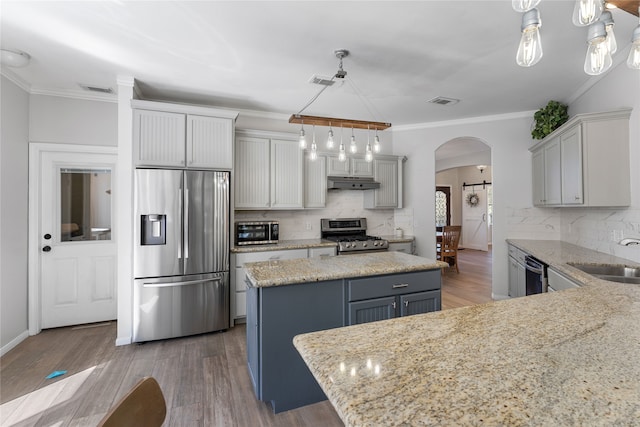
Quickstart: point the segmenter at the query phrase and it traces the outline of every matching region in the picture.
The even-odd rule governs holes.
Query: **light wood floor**
[[[0,359],[0,426],[95,426],[112,404],[143,376],[153,375],[161,385],[167,404],[167,426],[342,426],[340,419],[327,401],[274,415],[267,404],[255,400],[246,366],[245,327],[238,326],[226,332],[134,345],[115,347],[116,323],[112,322],[90,327],[50,329],[27,339]],[[491,253],[465,250],[460,252],[460,274],[448,270],[443,277],[442,302],[445,309],[491,301]],[[50,380],[44,378],[54,370],[67,370],[66,374]]]

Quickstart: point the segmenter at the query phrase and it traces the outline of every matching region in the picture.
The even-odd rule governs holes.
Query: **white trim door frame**
[[[29,201],[28,264],[28,326],[30,335],[38,334],[42,328],[42,309],[41,267],[41,253],[42,239],[40,227],[41,203],[41,197],[42,191],[47,191],[42,184],[43,178],[42,174],[43,156],[54,153],[63,154],[111,155],[117,156],[117,147],[31,142],[29,146]],[[117,214],[112,219],[112,228],[117,230]],[[116,176],[111,178],[115,182]],[[117,212],[116,208],[111,212]]]

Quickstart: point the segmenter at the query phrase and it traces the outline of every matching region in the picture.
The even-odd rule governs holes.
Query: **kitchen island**
[[[448,264],[399,252],[381,252],[365,254],[270,261],[245,264],[247,281],[247,354],[249,371],[257,398],[270,403],[275,413],[324,400],[325,396],[293,345],[292,338],[300,333],[338,328],[347,325],[400,316],[406,316],[440,309],[441,268]]]
[[[513,426],[568,425],[640,425],[640,286],[609,282],[588,275],[570,266],[566,262],[618,263],[624,260],[561,242],[511,241],[529,250],[582,285],[578,288],[474,306],[300,335],[294,338],[294,344],[346,426],[379,425],[506,425]]]

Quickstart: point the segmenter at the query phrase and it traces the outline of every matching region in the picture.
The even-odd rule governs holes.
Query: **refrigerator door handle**
[[[179,189],[178,192],[179,197],[178,198],[179,210],[177,211],[182,212],[183,210],[183,194],[182,189]],[[179,261],[181,258],[182,260],[182,244],[178,244],[177,253]]]
[[[199,280],[183,281],[178,282],[160,283],[143,283],[143,288],[158,288],[169,287],[182,286],[191,285],[210,282],[220,282],[222,278],[216,277],[217,278],[203,279]]]
[[[184,255],[185,263],[189,256],[189,204],[190,206],[189,199],[189,190],[185,188],[184,207],[185,205],[184,211],[184,215],[183,220],[184,228],[183,232],[184,236]],[[185,269],[186,272],[186,266]]]

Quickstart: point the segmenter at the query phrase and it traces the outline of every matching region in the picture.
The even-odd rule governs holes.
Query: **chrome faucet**
[[[640,245],[640,239],[632,238],[625,238],[620,241],[619,244],[625,246],[636,245]]]

